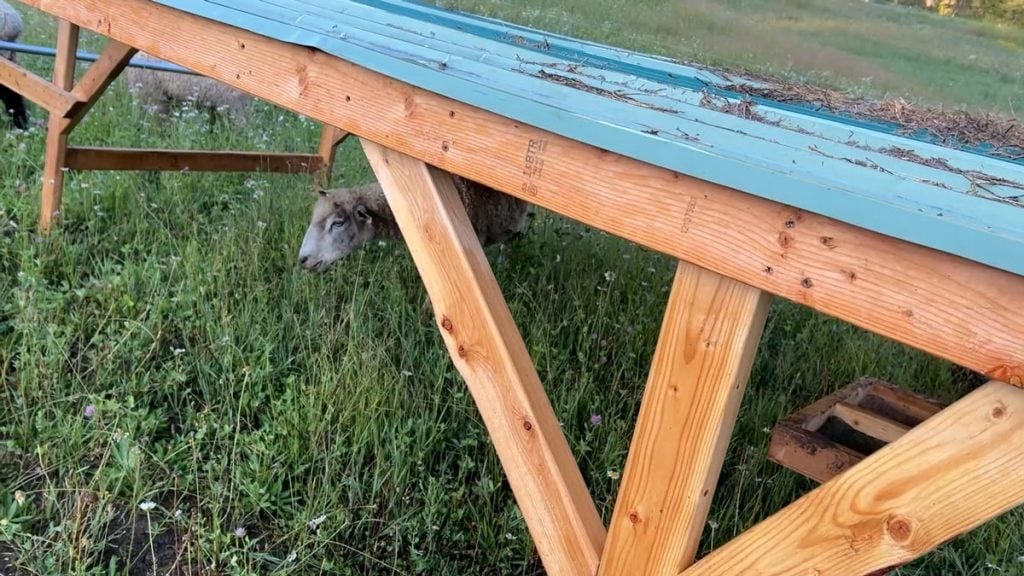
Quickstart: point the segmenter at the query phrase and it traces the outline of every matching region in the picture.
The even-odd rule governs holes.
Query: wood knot
[[[1001,402],[1000,404],[996,406],[992,409],[991,414],[992,418],[997,420],[1001,419],[1005,416],[1006,412],[1005,407]]]
[[[457,350],[459,357],[465,358],[467,354],[467,353],[464,346],[460,345]]]
[[[836,247],[833,237],[827,236],[820,236],[820,242],[830,250]]]
[[[796,222],[794,218],[789,218],[784,222],[784,226],[788,229],[792,229],[796,226]]]
[[[448,152],[450,149],[450,145],[446,140],[444,143],[443,141],[441,148],[443,152]]]
[[[813,282],[811,278],[807,277],[805,277],[801,282],[801,286],[806,289],[809,289],[813,287]]]
[[[784,231],[779,233],[778,238],[778,245],[784,249],[787,249],[791,246],[793,241],[791,235]]]
[[[886,530],[894,542],[901,543],[905,543],[912,537],[912,527],[910,523],[907,519],[897,516],[886,521]]]
[[[453,325],[450,319],[446,316],[444,316],[441,323],[442,328],[447,332],[451,333],[453,329]]]
[[[528,431],[532,430],[532,426],[533,427],[531,422],[527,420],[524,420],[523,425],[524,430]]]
[[[631,511],[628,516],[629,520],[632,524],[638,524],[641,520],[640,515],[635,511]]]

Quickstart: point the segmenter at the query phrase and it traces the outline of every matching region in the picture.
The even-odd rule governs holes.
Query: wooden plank
[[[680,574],[691,576],[742,574],[746,576],[829,574],[863,575],[900,566],[1024,502],[1024,394],[1024,390],[994,380],[967,395],[846,471],[722,546]]]
[[[894,405],[902,413],[916,421],[915,423],[923,421],[933,416],[946,407],[945,406],[915,394],[888,386],[884,386],[880,381],[869,387],[866,392],[868,396],[874,396],[887,403]]]
[[[151,171],[276,172],[295,174],[314,172],[320,167],[321,156],[310,154],[193,150],[167,150],[88,147],[68,147],[65,164],[69,169],[84,170],[126,170]]]
[[[101,96],[107,88],[128,64],[138,50],[115,40],[108,40],[107,44],[97,60],[92,64],[71,92],[77,101],[64,115],[68,120],[63,124],[62,133],[69,134]]]
[[[862,461],[863,456],[847,447],[829,440],[814,432],[788,422],[781,422],[773,428],[767,456],[768,460],[778,465],[786,467],[819,483],[824,483]]]
[[[325,124],[322,129],[318,152],[320,163],[319,167],[314,175],[314,189],[322,190],[328,188],[333,168],[337,148],[349,134],[345,131],[329,124]]]
[[[443,339],[454,363],[473,396],[548,574],[592,576],[596,571],[606,532],[531,360],[449,174],[416,159],[364,140],[363,147],[383,190],[430,297]]]
[[[11,61],[5,58],[0,58],[0,85],[6,86],[39,105],[51,113],[62,116],[79,101],[73,94],[56,86],[52,83]]]
[[[765,321],[771,297],[759,290],[686,263],[679,262],[632,441],[598,574],[602,576],[637,574],[652,576],[673,575],[693,563]]]
[[[898,423],[846,402],[839,402],[834,408],[834,415],[856,430],[888,443],[893,442],[904,435],[910,428],[902,424]]]
[[[63,129],[65,122],[63,115],[51,112],[48,121],[44,166],[42,176],[41,199],[41,210],[38,228],[41,234],[48,233],[54,218],[58,217],[60,212],[63,187],[63,173],[68,134]],[[79,25],[59,18],[53,73],[53,84],[66,91],[71,90],[74,83],[77,50],[79,35]]]
[[[267,101],[391,147],[436,166],[679,259],[690,262],[1009,383],[1024,386],[1024,339],[1017,337],[1024,322],[1024,280],[1019,276],[640,162],[547,132],[400,82],[317,51],[285,43],[143,0],[79,0],[71,4],[54,0],[25,0],[27,4],[75,21],[128,44],[151,46],[154,55],[240,88]],[[541,168],[524,171],[524,161]]]

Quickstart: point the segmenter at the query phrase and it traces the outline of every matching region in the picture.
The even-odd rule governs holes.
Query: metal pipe
[[[134,56],[128,65],[132,67],[157,70],[194,75],[199,74],[191,70],[168,62],[155,62]],[[13,42],[0,41],[0,50],[5,50],[22,53],[53,57],[57,54],[55,49],[43,46],[25,44]],[[76,60],[94,62],[99,56],[93,53],[80,50],[76,52]]]

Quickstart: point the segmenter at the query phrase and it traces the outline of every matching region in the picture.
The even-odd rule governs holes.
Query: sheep
[[[254,98],[249,94],[234,88],[222,82],[205,76],[134,67],[129,67],[123,74],[129,88],[142,104],[155,110],[161,115],[165,116],[169,113],[171,104],[191,101],[199,108],[208,111],[212,122],[217,111],[224,107],[235,120],[239,118],[244,110]],[[139,60],[155,62],[163,61],[144,52],[140,51],[136,54]]]
[[[384,238],[401,239],[402,235],[378,182],[353,187],[321,191],[314,206],[312,216],[299,251],[299,264],[307,271],[324,272],[335,262],[362,248],[370,240]],[[454,183],[480,242],[484,246],[502,243],[522,236],[527,220],[529,204],[519,199],[454,175]]]
[[[6,112],[10,115],[12,124],[15,128],[23,130],[28,129],[28,113],[24,98],[12,89],[5,86],[0,86],[0,102]],[[21,16],[13,7],[3,0],[0,0],[0,40],[11,42],[17,41],[23,29],[23,24]],[[16,63],[16,54],[12,51],[0,51],[0,57]]]

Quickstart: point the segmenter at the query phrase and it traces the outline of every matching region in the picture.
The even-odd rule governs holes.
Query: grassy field
[[[204,567],[211,574],[536,574],[543,573],[475,408],[421,304],[424,291],[406,250],[393,243],[372,246],[321,277],[300,272],[295,260],[312,201],[307,178],[257,175],[72,173],[66,183],[64,227],[44,240],[34,236],[44,134],[36,130],[0,137],[0,573],[50,575],[147,574],[150,566]],[[939,18],[886,5],[826,0],[687,2],[564,0],[551,9],[538,1],[458,0],[461,8],[648,51],[909,95],[924,101],[1019,111],[1024,34],[979,23]],[[609,518],[672,272],[670,259],[542,212],[524,240],[492,253],[493,266],[602,514]],[[774,303],[701,547],[702,553],[720,545],[813,487],[812,483],[765,460],[769,428],[783,415],[866,374],[950,401],[962,393],[951,380],[948,364],[791,304]],[[259,103],[243,126],[206,129],[205,117],[187,110],[167,124],[139,109],[119,82],[71,138],[74,144],[309,151],[315,147],[318,125]],[[1024,513],[1014,512],[893,573],[904,575],[1024,574]],[[349,141],[341,152],[335,182],[354,185],[373,178],[356,144]],[[29,27],[23,41],[53,46],[53,26],[39,14],[26,11]],[[51,59],[23,57],[27,66],[48,75]],[[96,39],[86,34],[84,48],[97,49]]]

